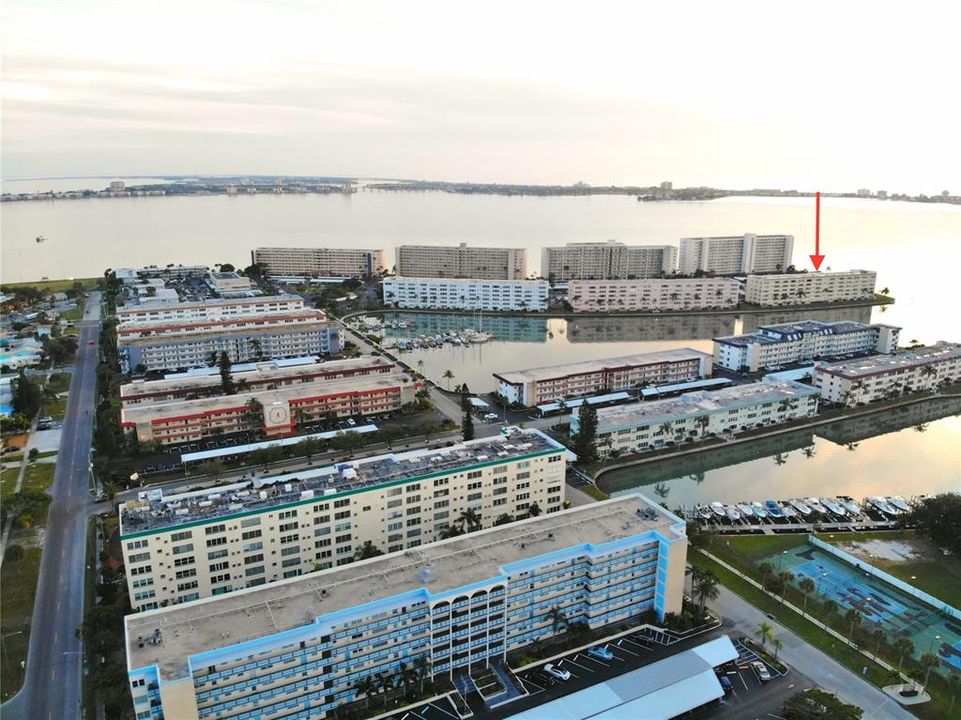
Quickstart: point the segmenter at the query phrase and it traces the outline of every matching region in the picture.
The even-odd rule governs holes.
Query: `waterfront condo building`
[[[324,312],[304,307],[302,298],[274,297],[130,307],[118,309],[117,343],[123,372],[207,367],[216,364],[215,356],[225,352],[233,363],[257,359],[295,358],[339,353],[342,347],[339,325],[327,321]]]
[[[498,518],[511,519],[541,512],[550,514],[563,509],[567,449],[537,430],[516,430],[505,435],[465,442],[439,449],[398,452],[321,467],[315,467],[169,496],[159,489],[141,492],[140,499],[120,504],[120,537],[132,607],[138,610],[185,602],[297,576],[318,569],[351,563],[366,541],[385,553],[414,548],[444,537],[452,525],[464,526],[463,514],[469,513],[474,527],[490,527]]]
[[[127,616],[125,622],[129,683],[138,720],[225,718],[269,720],[320,720],[345,703],[364,702],[358,687],[366,678],[395,677],[404,667],[423,667],[428,675],[454,679],[471,671],[506,664],[507,655],[560,631],[550,617],[555,607],[572,623],[582,622],[595,630],[640,619],[649,612],[659,618],[681,611],[687,546],[684,521],[641,495],[629,495],[437,542],[412,551],[398,552],[233,594]]]
[[[712,371],[712,355],[687,348],[676,349],[568,364],[534,368],[493,374],[499,382],[499,392],[510,403],[518,403],[529,407],[554,401],[634,389],[653,384],[671,384],[710,376]]]
[[[815,368],[815,385],[819,388],[822,399],[829,402],[852,406],[865,404],[912,392],[932,390],[943,384],[961,381],[961,344],[941,342],[930,346],[914,348],[897,352],[892,355],[879,355],[838,363],[818,364]]]
[[[743,431],[816,415],[819,392],[816,388],[793,381],[764,381],[713,391],[699,391],[687,393],[676,398],[598,409],[597,447],[600,458],[607,458],[629,453],[638,453],[727,433],[734,434]],[[570,427],[573,436],[578,430],[578,415],[572,414]]]
[[[678,264],[679,272],[686,275],[693,275],[699,272],[720,275],[729,275],[783,271],[792,265],[793,245],[793,235],[757,235],[750,233],[740,236],[681,238]]]
[[[397,410],[414,401],[421,384],[398,367],[380,358],[363,357],[317,364],[314,358],[296,359],[294,364],[270,362],[232,367],[233,393],[225,394],[217,367],[205,368],[203,374],[183,373],[169,375],[161,380],[137,380],[121,387],[121,427],[134,433],[139,441],[154,441],[164,444],[191,442],[214,436],[244,432],[270,438],[302,433],[307,425],[330,418],[373,415]]]
[[[547,309],[549,286],[546,280],[490,280],[429,277],[395,277],[382,280],[384,304],[407,309],[443,309],[505,311],[542,311]]]
[[[626,280],[571,280],[568,285],[568,301],[575,312],[675,311],[732,308],[738,305],[740,285],[736,280],[727,278],[700,277],[696,278],[677,278]]]
[[[748,275],[746,283],[746,301],[751,304],[761,306],[798,305],[802,304],[825,303],[869,299],[875,297],[876,273],[872,271],[860,270],[839,272],[810,272],[766,275]]]
[[[755,372],[763,368],[770,368],[808,360],[871,353],[891,353],[896,351],[900,328],[881,324],[865,324],[848,321],[830,323],[811,320],[792,323],[761,326],[754,333],[714,338],[714,364],[729,370]]]
[[[136,268],[119,268],[114,271],[114,276],[126,284],[134,283],[147,278],[157,278],[167,280],[191,278],[203,278],[209,271],[208,266],[196,265],[169,265],[164,267],[156,266],[147,266]]]
[[[365,278],[382,275],[388,268],[383,250],[344,248],[323,248],[259,247],[252,252],[252,262],[262,266],[268,276]]]
[[[526,277],[527,253],[526,248],[507,248],[473,247],[462,243],[456,246],[437,246],[403,245],[398,247],[396,272],[398,276],[412,278],[470,278],[494,280],[521,280]]]
[[[605,242],[570,243],[564,246],[543,248],[542,253],[541,276],[553,282],[564,282],[574,279],[629,279],[667,276],[677,269],[677,249],[674,245],[630,246],[611,240]]]

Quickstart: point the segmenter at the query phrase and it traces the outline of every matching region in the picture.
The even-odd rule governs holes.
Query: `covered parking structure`
[[[713,668],[738,659],[738,652],[728,636],[724,635],[700,646],[672,656],[607,681],[511,716],[512,720],[642,720],[668,720],[723,697],[724,691]]]

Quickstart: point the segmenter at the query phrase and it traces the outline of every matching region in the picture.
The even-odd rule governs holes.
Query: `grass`
[[[83,285],[84,289],[96,289],[98,281],[102,278],[82,278],[80,279],[40,280],[15,283],[4,283],[3,288],[30,287],[34,287],[41,291],[52,292],[58,292],[65,291],[72,288],[75,282],[79,282]]]
[[[609,499],[609,496],[594,485],[590,484],[576,488],[578,489],[594,499],[599,501],[603,501]]]
[[[50,375],[47,380],[47,387],[52,391],[56,393],[60,393],[68,391],[70,387],[72,378],[72,374],[68,372],[55,372]]]
[[[83,311],[81,307],[77,307],[67,310],[60,315],[61,319],[65,321],[75,322],[81,320],[83,316]]]
[[[67,402],[67,398],[58,398],[52,399],[44,400],[43,407],[41,411],[44,415],[48,415],[54,419],[63,419]]]
[[[3,613],[0,617],[0,634],[4,635],[2,651],[0,655],[0,699],[6,700],[20,689],[23,679],[20,663],[26,659],[29,642],[29,628],[32,615],[41,558],[41,548],[24,547],[24,557],[17,562],[5,561],[0,572],[0,596],[2,600]],[[17,542],[17,532],[10,537],[10,545]]]
[[[52,463],[32,463],[26,468],[23,485],[23,490],[27,490],[44,491],[52,485],[54,477],[56,464]]]
[[[0,497],[6,497],[14,492],[16,481],[19,471],[19,467],[15,467],[4,469],[0,474]]]

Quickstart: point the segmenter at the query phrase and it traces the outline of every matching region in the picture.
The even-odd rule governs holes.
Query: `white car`
[[[758,676],[758,677],[761,682],[766,682],[771,680],[771,676],[766,666],[759,661],[750,662],[751,666]]]
[[[552,664],[546,664],[543,669],[554,677],[565,681],[570,679],[571,675],[569,671],[558,667]]]

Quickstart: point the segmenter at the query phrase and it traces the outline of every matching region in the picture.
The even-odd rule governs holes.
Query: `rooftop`
[[[179,303],[163,308],[164,312],[213,307],[271,303],[286,303],[294,301],[302,301],[302,297],[287,294],[281,295],[252,297],[225,299],[214,299]],[[128,313],[137,313],[146,312],[144,308],[130,307],[122,307],[117,310],[118,316]]]
[[[127,652],[130,669],[158,665],[162,681],[185,675],[190,656],[310,625],[319,617],[362,604],[421,589],[434,596],[503,575],[507,565],[566,548],[587,544],[598,545],[654,530],[669,538],[684,537],[684,522],[639,493],[532,518],[411,549],[220,596],[127,616],[126,621]],[[137,637],[153,637],[159,630],[162,644],[147,643],[138,648]],[[430,577],[425,580],[424,569],[429,567]]]
[[[688,348],[670,350],[630,355],[598,360],[592,360],[568,364],[540,367],[523,370],[495,373],[495,377],[507,383],[518,384],[543,381],[561,377],[618,370],[634,367],[695,359],[701,360],[710,359],[712,355]]]
[[[817,372],[824,372],[848,378],[852,378],[897,370],[918,367],[953,358],[961,358],[961,344],[945,342],[940,342],[934,345],[898,352],[892,355],[874,355],[845,362],[818,364]]]
[[[200,333],[257,333],[286,332],[295,333],[304,332],[305,326],[325,327],[334,325],[327,320],[325,312],[307,308],[286,312],[257,315],[235,316],[228,318],[177,321],[170,319],[146,323],[122,323],[117,326],[118,338],[126,344],[166,342],[172,342],[172,338],[180,336],[189,338]]]
[[[781,273],[749,274],[747,279],[749,283],[753,282],[774,280],[774,281],[794,279],[829,278],[850,275],[876,275],[876,271],[859,269],[853,269],[845,271],[828,271]]]
[[[874,324],[868,325],[852,321],[828,322],[812,320],[760,326],[754,333],[714,338],[714,341],[731,345],[744,346],[750,344],[772,344],[794,340],[799,340],[802,336],[810,334],[829,334],[834,335],[857,332],[872,328],[887,328],[901,330],[897,327],[881,324]]]
[[[429,277],[407,276],[397,276],[383,279],[382,283],[401,282],[419,282],[426,283],[459,284],[503,285],[510,286],[519,285],[523,287],[538,286],[549,286],[548,280],[539,279],[494,279],[451,277]]]
[[[606,433],[621,429],[653,424],[743,407],[795,399],[820,394],[816,388],[793,381],[781,381],[773,382],[764,381],[740,385],[713,391],[698,391],[685,394],[676,398],[642,402],[597,410],[599,433]]]
[[[144,491],[139,500],[120,505],[121,534],[126,537],[157,532],[191,523],[201,524],[214,520],[294,504],[313,502],[320,498],[344,493],[361,491],[384,485],[400,483],[465,468],[495,464],[546,453],[567,451],[560,444],[537,430],[519,430],[510,434],[474,440],[435,450],[425,449],[385,454],[324,467],[302,469],[295,472],[253,479],[249,481],[164,497],[162,489]]]

